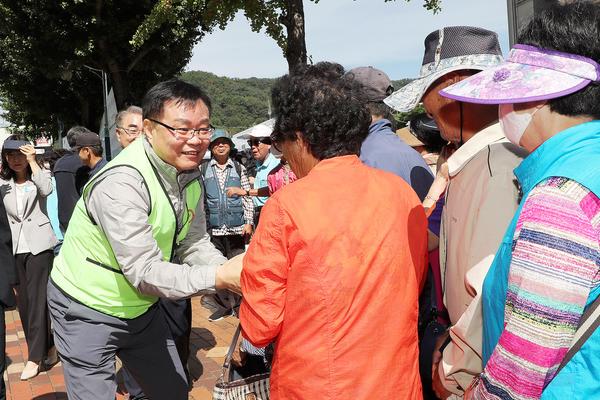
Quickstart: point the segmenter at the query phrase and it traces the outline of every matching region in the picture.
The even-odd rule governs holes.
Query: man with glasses
[[[248,135],[248,143],[251,148],[252,155],[256,163],[256,174],[253,185],[255,191],[268,185],[267,179],[269,172],[279,165],[279,160],[270,152],[271,144],[271,136],[272,129],[262,124],[256,126]],[[262,209],[269,197],[257,197],[253,196],[253,200],[255,208],[254,226],[257,227]]]
[[[239,290],[240,267],[233,264],[220,265],[227,260],[212,244],[207,233],[198,166],[207,148],[213,129],[210,125],[210,99],[199,87],[175,79],[154,85],[143,99],[143,127],[145,135],[128,146],[87,184],[73,214],[61,251],[55,261],[48,286],[48,304],[53,324],[56,345],[61,357],[69,400],[114,400],[116,391],[115,360],[116,354],[149,399],[188,399],[188,381],[169,326],[165,320],[171,317],[157,304],[159,298],[177,300],[219,289]]]
[[[142,110],[140,107],[131,105],[126,109],[119,112],[116,117],[116,131],[117,139],[122,148],[126,148],[130,144],[139,136],[142,131]]]

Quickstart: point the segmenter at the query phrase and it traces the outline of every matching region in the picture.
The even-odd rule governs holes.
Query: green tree
[[[190,59],[194,45],[215,23],[204,23],[205,0],[182,0],[169,10],[170,19],[163,21],[145,36],[144,44],[134,46],[132,40],[141,25],[156,9],[156,0],[39,1],[0,0],[0,93],[8,120],[17,125],[28,125],[35,129],[43,127],[54,130],[57,120],[63,121],[65,125],[81,123],[95,130],[103,110],[101,80],[83,65],[106,71],[119,108],[129,104],[139,104],[144,92],[158,81],[178,75]]]
[[[305,41],[305,25],[303,0],[206,0],[205,20],[216,22],[222,30],[234,18],[237,11],[243,11],[250,24],[253,31],[258,32],[264,29],[269,36],[274,39],[282,50],[288,64],[288,68],[291,74],[300,66],[307,64],[307,53]],[[141,26],[133,41],[136,46],[141,46],[151,32],[161,26],[161,21],[167,21],[173,18],[172,11],[178,2],[174,0],[159,0],[150,16]],[[425,8],[435,13],[441,10],[441,0],[422,0]],[[392,2],[397,0],[383,0],[387,2]],[[316,3],[321,0],[309,0]]]

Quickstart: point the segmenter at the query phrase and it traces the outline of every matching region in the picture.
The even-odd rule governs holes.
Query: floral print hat
[[[594,60],[578,55],[570,54],[557,51],[538,48],[533,46],[516,44],[510,52],[506,62],[461,81],[440,91],[441,95],[455,100],[483,104],[504,104],[546,100],[565,96],[578,91],[593,82],[600,82],[600,65]]]

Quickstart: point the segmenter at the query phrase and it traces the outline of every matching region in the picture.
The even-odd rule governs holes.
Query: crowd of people
[[[590,0],[555,6],[533,16],[504,60],[496,33],[476,27],[445,27],[427,35],[420,77],[396,91],[386,73],[370,66],[347,70],[329,61],[307,66],[278,79],[272,90],[275,126],[259,125],[247,133],[253,165],[240,163],[229,135],[211,126],[211,98],[200,87],[175,79],[159,83],[147,92],[140,107],[132,106],[116,115],[116,133],[123,150],[107,163],[98,134],[78,125],[66,134],[71,151],[57,151],[41,159],[26,138],[14,134],[3,143],[0,177],[0,334],[4,348],[4,309],[17,305],[30,354],[20,379],[27,380],[61,360],[69,399],[114,399],[117,389],[115,357],[122,359],[124,388],[130,399],[186,399],[191,382],[188,366],[192,296],[205,295],[216,308],[209,321],[238,315],[243,339],[234,377],[242,381],[258,374],[270,374],[270,399],[587,399],[600,398],[600,330],[600,110],[600,5]],[[397,131],[393,111],[410,112],[421,103],[427,112]],[[1,348],[0,371],[6,366]]]

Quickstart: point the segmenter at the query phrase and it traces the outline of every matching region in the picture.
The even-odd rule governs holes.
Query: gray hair
[[[142,109],[141,107],[133,105],[131,105],[126,109],[121,111],[116,115],[115,122],[117,126],[120,126],[122,121],[126,114],[137,114],[141,115],[143,114]]]

